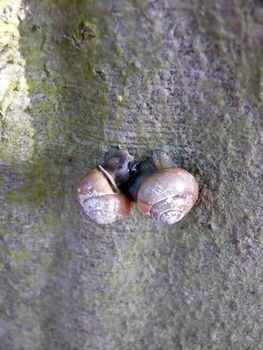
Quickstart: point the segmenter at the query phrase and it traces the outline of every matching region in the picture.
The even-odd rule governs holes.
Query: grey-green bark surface
[[[155,1],[123,0],[50,0],[40,1],[0,0],[0,118],[1,124],[0,171],[0,350],[79,350],[262,349],[263,290],[262,181],[262,116],[263,86],[263,1],[219,0],[161,0]],[[128,150],[141,160],[151,149],[162,148],[170,154],[175,165],[183,167],[195,175],[200,184],[200,199],[191,212],[179,223],[169,227],[142,217],[135,208],[127,220],[107,226],[97,226],[86,217],[76,199],[75,190],[79,180],[90,168],[103,161],[106,150],[117,145]],[[95,32],[96,38],[87,42],[77,35],[76,29],[82,20]]]

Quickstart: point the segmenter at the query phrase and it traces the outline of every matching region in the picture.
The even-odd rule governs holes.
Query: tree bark
[[[1,124],[0,171],[0,349],[13,350],[76,349],[80,350],[247,349],[262,349],[262,282],[263,278],[262,257],[262,155],[263,57],[263,6],[260,0],[216,0],[160,0],[156,1],[118,0],[47,0],[43,1],[1,0],[0,7],[0,120]],[[176,225],[168,226],[146,219],[134,208],[129,219],[106,226],[97,226],[86,217],[76,198],[75,192],[78,181],[88,170],[103,162],[106,151],[118,145],[128,150],[140,161],[153,149],[162,148],[171,156],[175,165],[189,170],[200,183],[200,198],[190,213]]]

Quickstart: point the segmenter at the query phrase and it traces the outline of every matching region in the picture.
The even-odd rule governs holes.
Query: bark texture
[[[263,3],[259,0],[155,0],[57,0],[0,0],[0,120],[1,124],[0,171],[0,350],[83,350],[246,349],[262,349],[263,289],[262,181],[262,116],[263,98]],[[75,191],[78,181],[86,172],[104,159],[105,152],[118,144],[141,160],[151,149],[162,148],[170,154],[175,164],[188,170],[198,179],[201,189],[198,204],[180,223],[169,227],[142,217],[135,208],[129,219],[109,226],[96,226],[85,216],[76,199]]]

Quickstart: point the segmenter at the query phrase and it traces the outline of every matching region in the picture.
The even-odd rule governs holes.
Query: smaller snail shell
[[[198,184],[194,177],[190,173],[183,169],[179,168],[169,168],[156,173],[147,178],[140,188],[138,193],[137,202],[138,209],[144,214],[154,219],[160,220],[162,223],[172,224],[182,219],[190,210],[192,208],[198,197]]]
[[[131,207],[131,201],[124,194],[117,192],[113,187],[109,180],[106,178],[105,174],[103,174],[97,169],[95,169],[90,172],[81,180],[77,190],[77,197],[85,212],[92,220],[99,224],[108,224],[116,221],[125,217],[129,215]]]

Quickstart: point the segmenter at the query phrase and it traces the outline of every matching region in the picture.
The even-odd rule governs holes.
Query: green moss
[[[154,63],[154,67],[157,71],[161,71],[165,69],[165,62],[162,60],[158,58],[156,58]]]
[[[133,61],[129,63],[127,73],[128,73],[128,77],[133,77],[131,76],[138,75],[141,71],[141,69],[139,65],[136,61]]]
[[[4,181],[4,177],[1,173],[0,176],[0,188],[3,183]]]
[[[121,46],[115,38],[118,34],[109,21],[106,13],[110,14],[111,2],[105,2],[101,12],[94,1],[88,1],[83,8],[83,1],[74,1],[67,4],[66,9],[64,2],[62,12],[73,13],[66,22],[56,23],[57,29],[55,30],[52,17],[43,19],[28,15],[28,20],[21,23],[19,30],[23,35],[20,41],[20,49],[25,65],[24,78],[26,83],[22,88],[24,93],[29,95],[30,99],[26,111],[30,116],[21,121],[17,124],[8,119],[6,138],[0,149],[0,155],[5,159],[10,160],[20,158],[37,162],[47,153],[52,153],[55,159],[62,153],[71,156],[79,146],[95,139],[97,144],[105,145],[105,137],[102,125],[112,111],[117,115],[123,115],[123,111],[116,111],[116,103],[110,101],[108,97],[111,87],[107,79],[101,79],[97,72],[103,71],[104,67],[114,67],[119,75],[119,79],[123,87],[129,86],[131,79],[139,78],[144,67],[133,59],[128,61]],[[76,35],[76,29],[81,21],[93,30],[96,35],[83,50],[79,50],[68,40],[62,40],[63,33],[71,36]],[[31,12],[46,12],[54,10],[59,11],[59,5],[47,3],[31,3]],[[117,105],[123,108],[129,108],[130,101],[126,98],[124,90],[120,89],[117,99]],[[152,64],[152,58],[151,53],[144,53],[145,64]],[[139,3],[135,2],[135,6],[143,9],[147,2]],[[43,193],[43,188],[34,189],[34,193],[39,194]],[[9,106],[14,96],[11,96],[11,100],[5,99],[5,103]],[[42,31],[45,31],[44,42],[40,41]],[[133,38],[131,37],[129,45],[134,46]],[[42,64],[42,76],[39,75],[39,68]],[[73,15],[81,12],[81,18]],[[160,63],[157,59],[157,67],[161,67]],[[79,35],[74,40],[81,40]],[[27,45],[28,41],[35,45]],[[49,47],[49,51],[45,51],[45,47]],[[144,78],[148,73],[143,73]],[[118,138],[115,143],[119,143]],[[40,197],[37,195],[32,198]]]
[[[132,3],[134,7],[138,8],[142,13],[146,14],[148,3],[148,1],[144,0],[131,0],[131,4]]]
[[[0,225],[0,235],[4,234],[6,231],[6,229],[4,225]]]
[[[14,191],[7,193],[6,200],[9,205],[18,205],[23,203],[30,207],[37,208],[45,201],[50,201],[55,198],[58,202],[63,196],[63,189],[61,186],[63,183],[63,176],[64,175],[60,174],[59,167],[55,174],[51,169],[55,169],[56,163],[53,159],[51,162],[45,161],[37,163],[29,164],[30,163],[25,164],[24,169],[26,176],[26,182],[18,191]],[[52,209],[49,210],[52,212]]]
[[[216,8],[209,0],[203,2],[202,9],[200,9],[202,16],[198,16],[199,27],[201,31],[208,34],[212,43],[216,50],[218,57],[221,61],[222,65],[226,65],[229,69],[229,75],[232,74],[236,82],[236,88],[240,94],[242,93],[249,98],[250,102],[256,105],[261,101],[260,90],[260,69],[262,69],[263,53],[260,45],[258,45],[258,39],[256,35],[258,31],[258,25],[252,17],[244,15],[248,12],[247,2],[236,2],[230,6],[235,15],[235,21],[232,21],[231,12],[225,13],[223,7]],[[211,19],[214,15],[217,20],[211,23]],[[232,33],[238,33],[236,36]]]
[[[10,192],[7,196],[7,201],[9,205],[14,204],[18,202],[25,202],[30,204],[36,208],[40,206],[44,199],[47,195],[47,191],[44,184],[42,183],[37,183],[34,181],[29,183],[27,183],[27,185],[22,187],[19,192],[13,191],[15,192]]]
[[[6,83],[4,96],[0,96],[2,97],[2,101],[0,103],[0,109],[1,113],[5,115],[6,112],[8,108],[12,105],[14,97],[13,92],[13,91],[17,89],[18,87],[20,76],[17,76],[17,74],[6,77],[8,76],[4,75],[6,76],[4,78],[9,80]],[[7,75],[9,73],[10,75],[10,72],[6,72]]]
[[[85,290],[83,292],[82,298],[81,302],[82,300],[82,305],[84,310],[87,310],[89,308],[90,304],[90,295],[89,291]]]
[[[30,261],[32,258],[32,256],[30,252],[25,251],[9,250],[9,253],[12,259],[15,263],[17,267],[19,267],[23,268],[26,262]]]
[[[0,156],[4,159],[10,160],[20,158],[18,157],[27,158],[32,155],[33,148],[32,150],[34,139],[34,130],[31,124],[29,115],[24,114],[24,118],[18,123],[14,120],[9,120],[5,121],[4,125],[5,141],[0,146]]]

